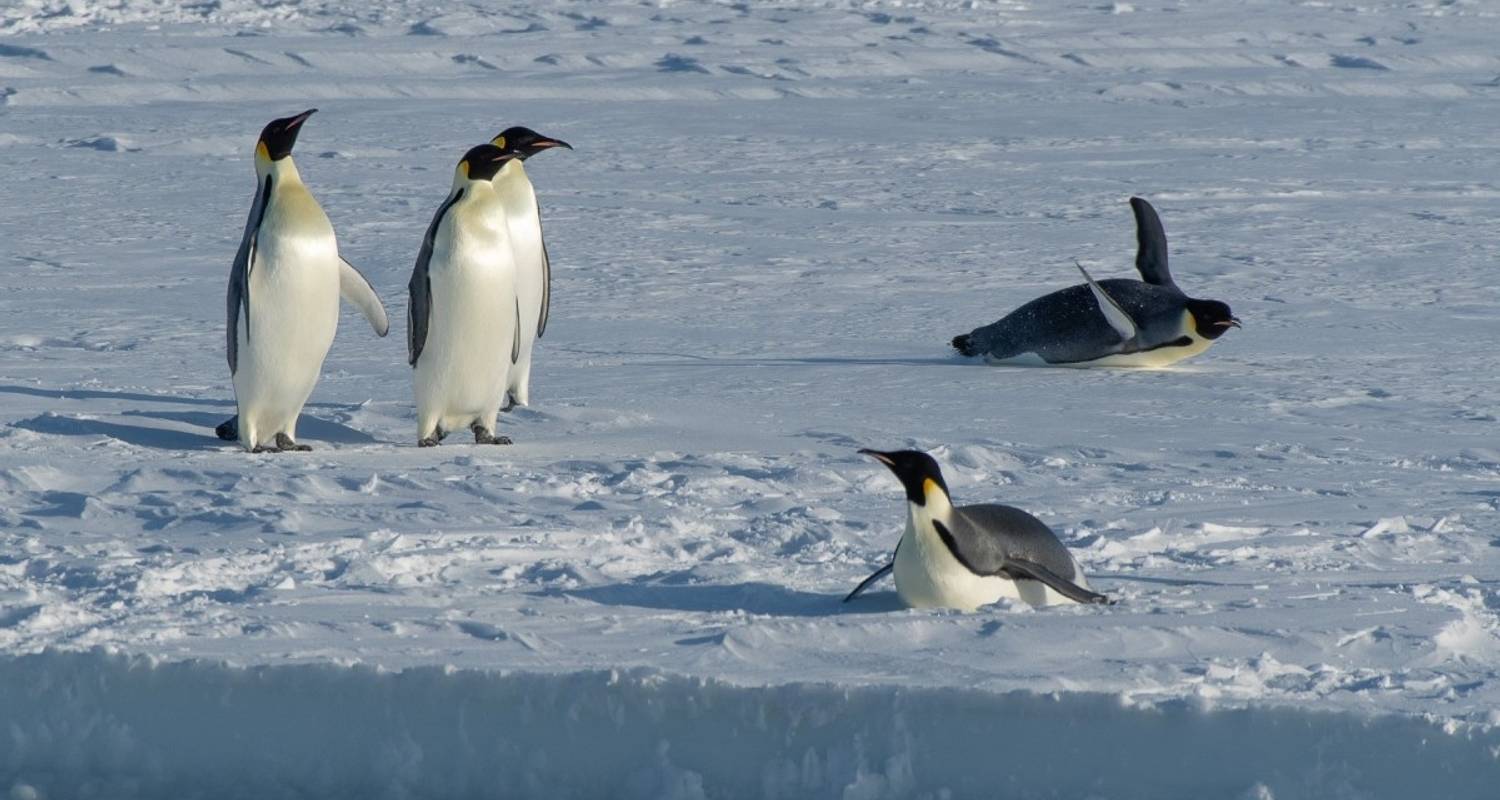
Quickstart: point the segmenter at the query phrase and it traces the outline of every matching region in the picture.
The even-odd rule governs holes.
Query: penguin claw
[[[307,452],[312,450],[311,445],[300,444],[296,442],[284,433],[278,433],[275,437],[275,442],[279,450],[284,451]]]
[[[471,428],[476,444],[505,445],[513,444],[512,440],[508,437],[495,435],[490,431],[476,423]]]

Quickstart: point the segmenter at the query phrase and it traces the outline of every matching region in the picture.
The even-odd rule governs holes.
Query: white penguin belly
[[[1005,577],[976,575],[958,561],[933,530],[919,534],[909,520],[895,557],[893,571],[898,594],[907,605],[914,608],[949,608],[970,611],[1002,599],[1019,600],[1035,607],[1076,602],[1035,580],[1015,581]],[[1082,572],[1074,561],[1075,583],[1083,588],[1089,588]]]
[[[1166,367],[1188,358],[1201,354],[1212,345],[1214,341],[1190,334],[1191,343],[1183,346],[1168,346],[1127,354],[1114,354],[1090,361],[1060,364],[1055,366],[1074,367],[1121,367],[1158,369]]]
[[[896,554],[893,571],[898,594],[906,605],[915,608],[950,608],[971,611],[1005,597],[1019,599],[1015,582],[1001,576],[980,576],[971,572],[951,554],[935,532],[917,533],[910,519]]]
[[[476,422],[492,430],[506,390],[516,329],[514,270],[508,249],[498,257],[500,239],[493,239],[488,247],[468,242],[452,252],[435,251],[429,273],[432,292],[432,313],[424,347],[417,364],[415,376],[419,423],[434,419],[445,431],[461,430]]]
[[[538,210],[533,196],[529,195],[507,205],[507,220],[516,266],[515,286],[520,316],[520,335],[519,356],[508,381],[508,387],[517,404],[529,405],[529,379],[532,349],[537,338],[537,331],[544,301],[546,261]]]
[[[249,446],[270,442],[281,431],[295,439],[295,422],[318,380],[322,364],[337,331],[339,292],[339,265],[336,244],[330,228],[326,234],[263,235],[249,279],[249,313],[241,315],[238,333],[238,365],[233,381],[240,418],[241,440]]]
[[[1003,359],[986,356],[986,362],[992,365],[1015,366],[1049,366],[1071,368],[1110,367],[1156,369],[1164,368],[1183,360],[1201,354],[1213,344],[1212,340],[1205,339],[1194,334],[1187,334],[1192,341],[1190,345],[1158,347],[1154,349],[1125,354],[1113,354],[1090,360],[1075,362],[1048,362],[1032,351]]]

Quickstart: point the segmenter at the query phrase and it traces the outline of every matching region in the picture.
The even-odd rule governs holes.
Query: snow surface
[[[1500,413],[1493,244],[1500,202],[1500,9],[1488,2],[1185,2],[455,3],[19,1],[0,16],[0,654],[0,791],[15,797],[594,797],[1492,797],[1500,775]],[[553,316],[534,368],[534,406],[501,422],[516,446],[418,448],[402,326],[381,340],[349,309],[299,433],[315,453],[249,456],[211,436],[233,407],[222,347],[224,283],[254,186],[249,148],[265,120],[319,106],[297,146],[302,173],[396,320],[418,243],[461,152],[510,124],[527,124],[577,147],[533,160],[554,266]],[[976,614],[902,611],[889,585],[846,607],[839,598],[888,557],[903,525],[900,487],[860,446],[932,449],[959,502],[1009,501],[1050,522],[1117,606],[1037,610],[1004,604]],[[1075,257],[1099,279],[1132,274],[1131,194],[1151,198],[1167,225],[1176,280],[1192,294],[1228,301],[1245,324],[1197,360],[1162,371],[989,368],[952,355],[946,341],[1043,292],[1076,282]]]

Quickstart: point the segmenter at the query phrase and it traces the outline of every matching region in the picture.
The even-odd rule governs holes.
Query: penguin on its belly
[[[1205,351],[1231,327],[1241,327],[1228,305],[1220,301],[1190,298],[1176,285],[1169,271],[1165,231],[1156,212],[1148,202],[1137,196],[1130,201],[1136,217],[1138,246],[1136,264],[1143,280],[1109,279],[1095,283],[1081,267],[1086,282],[1034,299],[997,321],[954,338],[951,345],[964,356],[981,356],[991,364],[1039,363],[1060,366],[1164,367]]]

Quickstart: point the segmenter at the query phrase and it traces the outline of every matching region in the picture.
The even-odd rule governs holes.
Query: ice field
[[[0,796],[13,797],[1256,798],[1493,798],[1500,789],[1500,271],[1500,5],[1483,0],[1028,2],[338,2],[15,0],[0,7],[0,696]],[[530,160],[554,271],[551,320],[535,354],[532,407],[501,418],[514,446],[419,449],[405,341],[406,285],[422,236],[464,150],[519,122],[574,145]],[[224,286],[255,187],[251,148],[266,121],[313,107],[293,157],[338,232],[341,252],[372,280],[393,320],[383,340],[349,306],[299,429],[312,453],[250,455],[212,435],[235,408],[224,353]],[[929,449],[942,464],[956,502],[1010,502],[1050,523],[1113,605],[1040,609],[1005,602],[973,614],[903,610],[890,582],[845,606],[843,594],[888,559],[905,523],[901,484],[858,447]],[[1135,276],[1131,195],[1149,198],[1165,221],[1175,279],[1190,295],[1227,301],[1244,323],[1195,360],[1157,371],[989,367],[954,354],[947,341],[1039,295],[1078,282],[1075,257],[1098,279]]]

